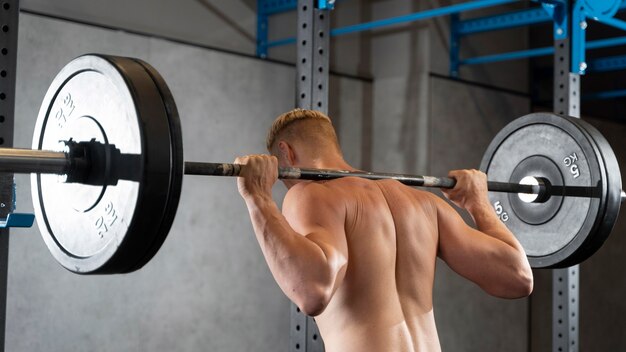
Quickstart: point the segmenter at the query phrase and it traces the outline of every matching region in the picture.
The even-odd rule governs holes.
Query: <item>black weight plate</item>
[[[153,244],[147,251],[144,258],[139,262],[140,266],[132,269],[135,270],[148,261],[157,253],[168,234],[176,214],[182,186],[184,159],[183,154],[182,129],[178,112],[173,96],[165,81],[156,69],[147,63],[138,59],[133,59],[145,69],[153,81],[161,96],[169,125],[171,154],[172,162],[171,178],[167,201],[164,213],[161,218],[161,224],[157,235]]]
[[[595,187],[597,196],[590,198],[553,196],[544,203],[525,203],[515,194],[489,192],[489,198],[507,227],[513,232],[525,249],[532,267],[539,268],[568,266],[582,262],[598,249],[610,233],[619,209],[619,197],[621,189],[621,178],[615,157],[607,142],[596,129],[580,120],[547,113],[536,113],[521,117],[503,128],[496,136],[486,151],[480,168],[487,173],[490,181],[518,182],[525,176],[542,177],[547,179],[554,185]]]
[[[159,90],[145,68],[132,59],[99,55],[86,55],[75,59],[65,66],[52,82],[45,96],[38,116],[33,139],[33,149],[64,150],[63,140],[86,141],[93,139],[105,144],[114,144],[123,154],[135,155],[137,180],[119,180],[116,185],[100,186],[66,183],[57,175],[35,175],[31,176],[34,207],[39,227],[45,242],[55,259],[68,270],[82,274],[100,274],[123,273],[138,269],[149,260],[165,238],[163,230],[171,225],[172,217],[163,217],[169,206],[178,202],[181,178],[176,176],[182,172],[182,159],[171,154],[180,152],[180,148],[171,146],[181,138],[172,138],[167,107]]]
[[[578,125],[581,130],[588,135],[589,139],[595,142],[594,146],[597,155],[602,157],[598,159],[603,163],[605,174],[601,189],[597,190],[606,196],[602,200],[602,207],[596,220],[594,236],[583,244],[573,255],[562,263],[559,267],[566,267],[580,263],[587,259],[599,249],[608,237],[613,229],[619,213],[621,205],[622,181],[621,174],[616,156],[608,142],[600,132],[594,127],[580,119],[570,118],[572,123]]]

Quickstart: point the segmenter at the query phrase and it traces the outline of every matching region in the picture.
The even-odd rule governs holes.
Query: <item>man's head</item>
[[[278,158],[280,166],[313,167],[320,163],[331,162],[338,158],[342,159],[341,151],[338,143],[336,134],[329,117],[319,111],[299,109],[294,109],[279,116],[274,122],[267,136],[267,148],[270,153]]]

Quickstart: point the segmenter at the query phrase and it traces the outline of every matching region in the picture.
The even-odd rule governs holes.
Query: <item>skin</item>
[[[273,276],[284,293],[305,313],[315,317],[328,352],[441,351],[433,314],[433,283],[437,256],[444,260],[455,272],[477,284],[489,294],[504,298],[520,298],[531,294],[533,282],[532,273],[522,246],[497,217],[487,197],[486,175],[476,170],[451,171],[449,175],[457,180],[456,188],[443,192],[452,202],[471,213],[477,229],[468,226],[450,205],[433,194],[408,187],[392,180],[374,181],[351,177],[328,181],[283,181],[289,189],[284,200],[282,214],[271,196],[271,189],[277,179],[277,166],[284,166],[355,170],[343,160],[340,150],[332,147],[312,148],[299,141],[279,140],[273,150],[276,156],[256,155],[237,158],[236,163],[245,164],[238,180],[238,188],[247,205],[257,239]]]

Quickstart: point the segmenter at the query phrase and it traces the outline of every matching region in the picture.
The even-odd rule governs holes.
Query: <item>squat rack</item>
[[[460,14],[467,11],[511,3],[518,0],[475,0],[396,17],[373,21],[330,30],[328,16],[336,3],[332,0],[257,0],[257,57],[266,58],[270,48],[292,44],[297,45],[297,106],[327,112],[328,98],[329,37],[342,35],[444,16],[450,16],[449,76],[458,77],[460,67],[465,66],[552,55],[554,60],[553,109],[558,114],[580,117],[580,77],[587,72],[602,72],[626,69],[626,55],[606,57],[586,61],[586,50],[626,45],[626,36],[591,41],[587,41],[585,35],[589,20],[605,24],[626,31],[626,22],[614,18],[615,14],[626,9],[626,0],[533,0],[539,5],[527,9],[490,16],[461,20]],[[552,352],[578,351],[579,301],[579,265],[568,268],[553,270],[552,301]],[[461,39],[471,34],[553,22],[553,46],[460,59]],[[290,351],[322,352],[324,348],[313,318],[305,317],[293,303],[291,308]],[[269,18],[273,15],[296,9],[298,14],[297,36],[273,40],[268,39]],[[585,99],[606,99],[626,96],[626,87],[620,90],[590,93]]]
[[[443,16],[451,16],[451,59],[451,76],[458,75],[458,67],[554,54],[555,91],[554,108],[556,112],[576,116],[580,115],[580,76],[588,72],[626,69],[626,56],[615,56],[586,61],[585,54],[587,49],[626,45],[626,37],[618,37],[586,42],[585,34],[589,21],[598,22],[626,31],[626,22],[614,18],[615,13],[626,9],[625,3],[618,0],[549,0],[533,1],[541,5],[527,10],[468,20],[460,20],[458,15],[467,11],[510,3],[517,0],[476,0],[402,16],[330,30],[329,12],[334,7],[334,0],[258,0],[258,25],[257,52],[260,57],[266,57],[269,48],[292,43],[298,43],[298,106],[326,110],[328,99],[328,37],[335,35],[341,35]],[[10,147],[13,143],[19,0],[2,0],[0,4],[0,124],[0,146]],[[481,32],[535,24],[550,21],[554,23],[554,46],[474,58],[458,58],[461,37]],[[578,351],[578,266],[554,271],[553,286],[553,351]],[[313,323],[293,308],[290,351],[320,351],[324,348]],[[268,40],[269,17],[274,14],[298,8],[298,37],[272,41]],[[0,332],[0,350],[4,347],[9,229],[3,228],[0,232]],[[12,175],[0,176],[0,193],[3,201],[0,205],[0,218],[6,218],[14,209],[14,184]],[[596,98],[626,97],[626,89],[614,91],[594,93]]]

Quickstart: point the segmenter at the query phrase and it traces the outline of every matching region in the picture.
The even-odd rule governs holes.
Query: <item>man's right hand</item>
[[[255,197],[265,197],[271,199],[272,195],[272,187],[278,178],[278,162],[276,157],[267,155],[250,155],[236,158],[235,163],[243,165],[237,181],[238,185],[238,189],[242,197],[247,201]]]

